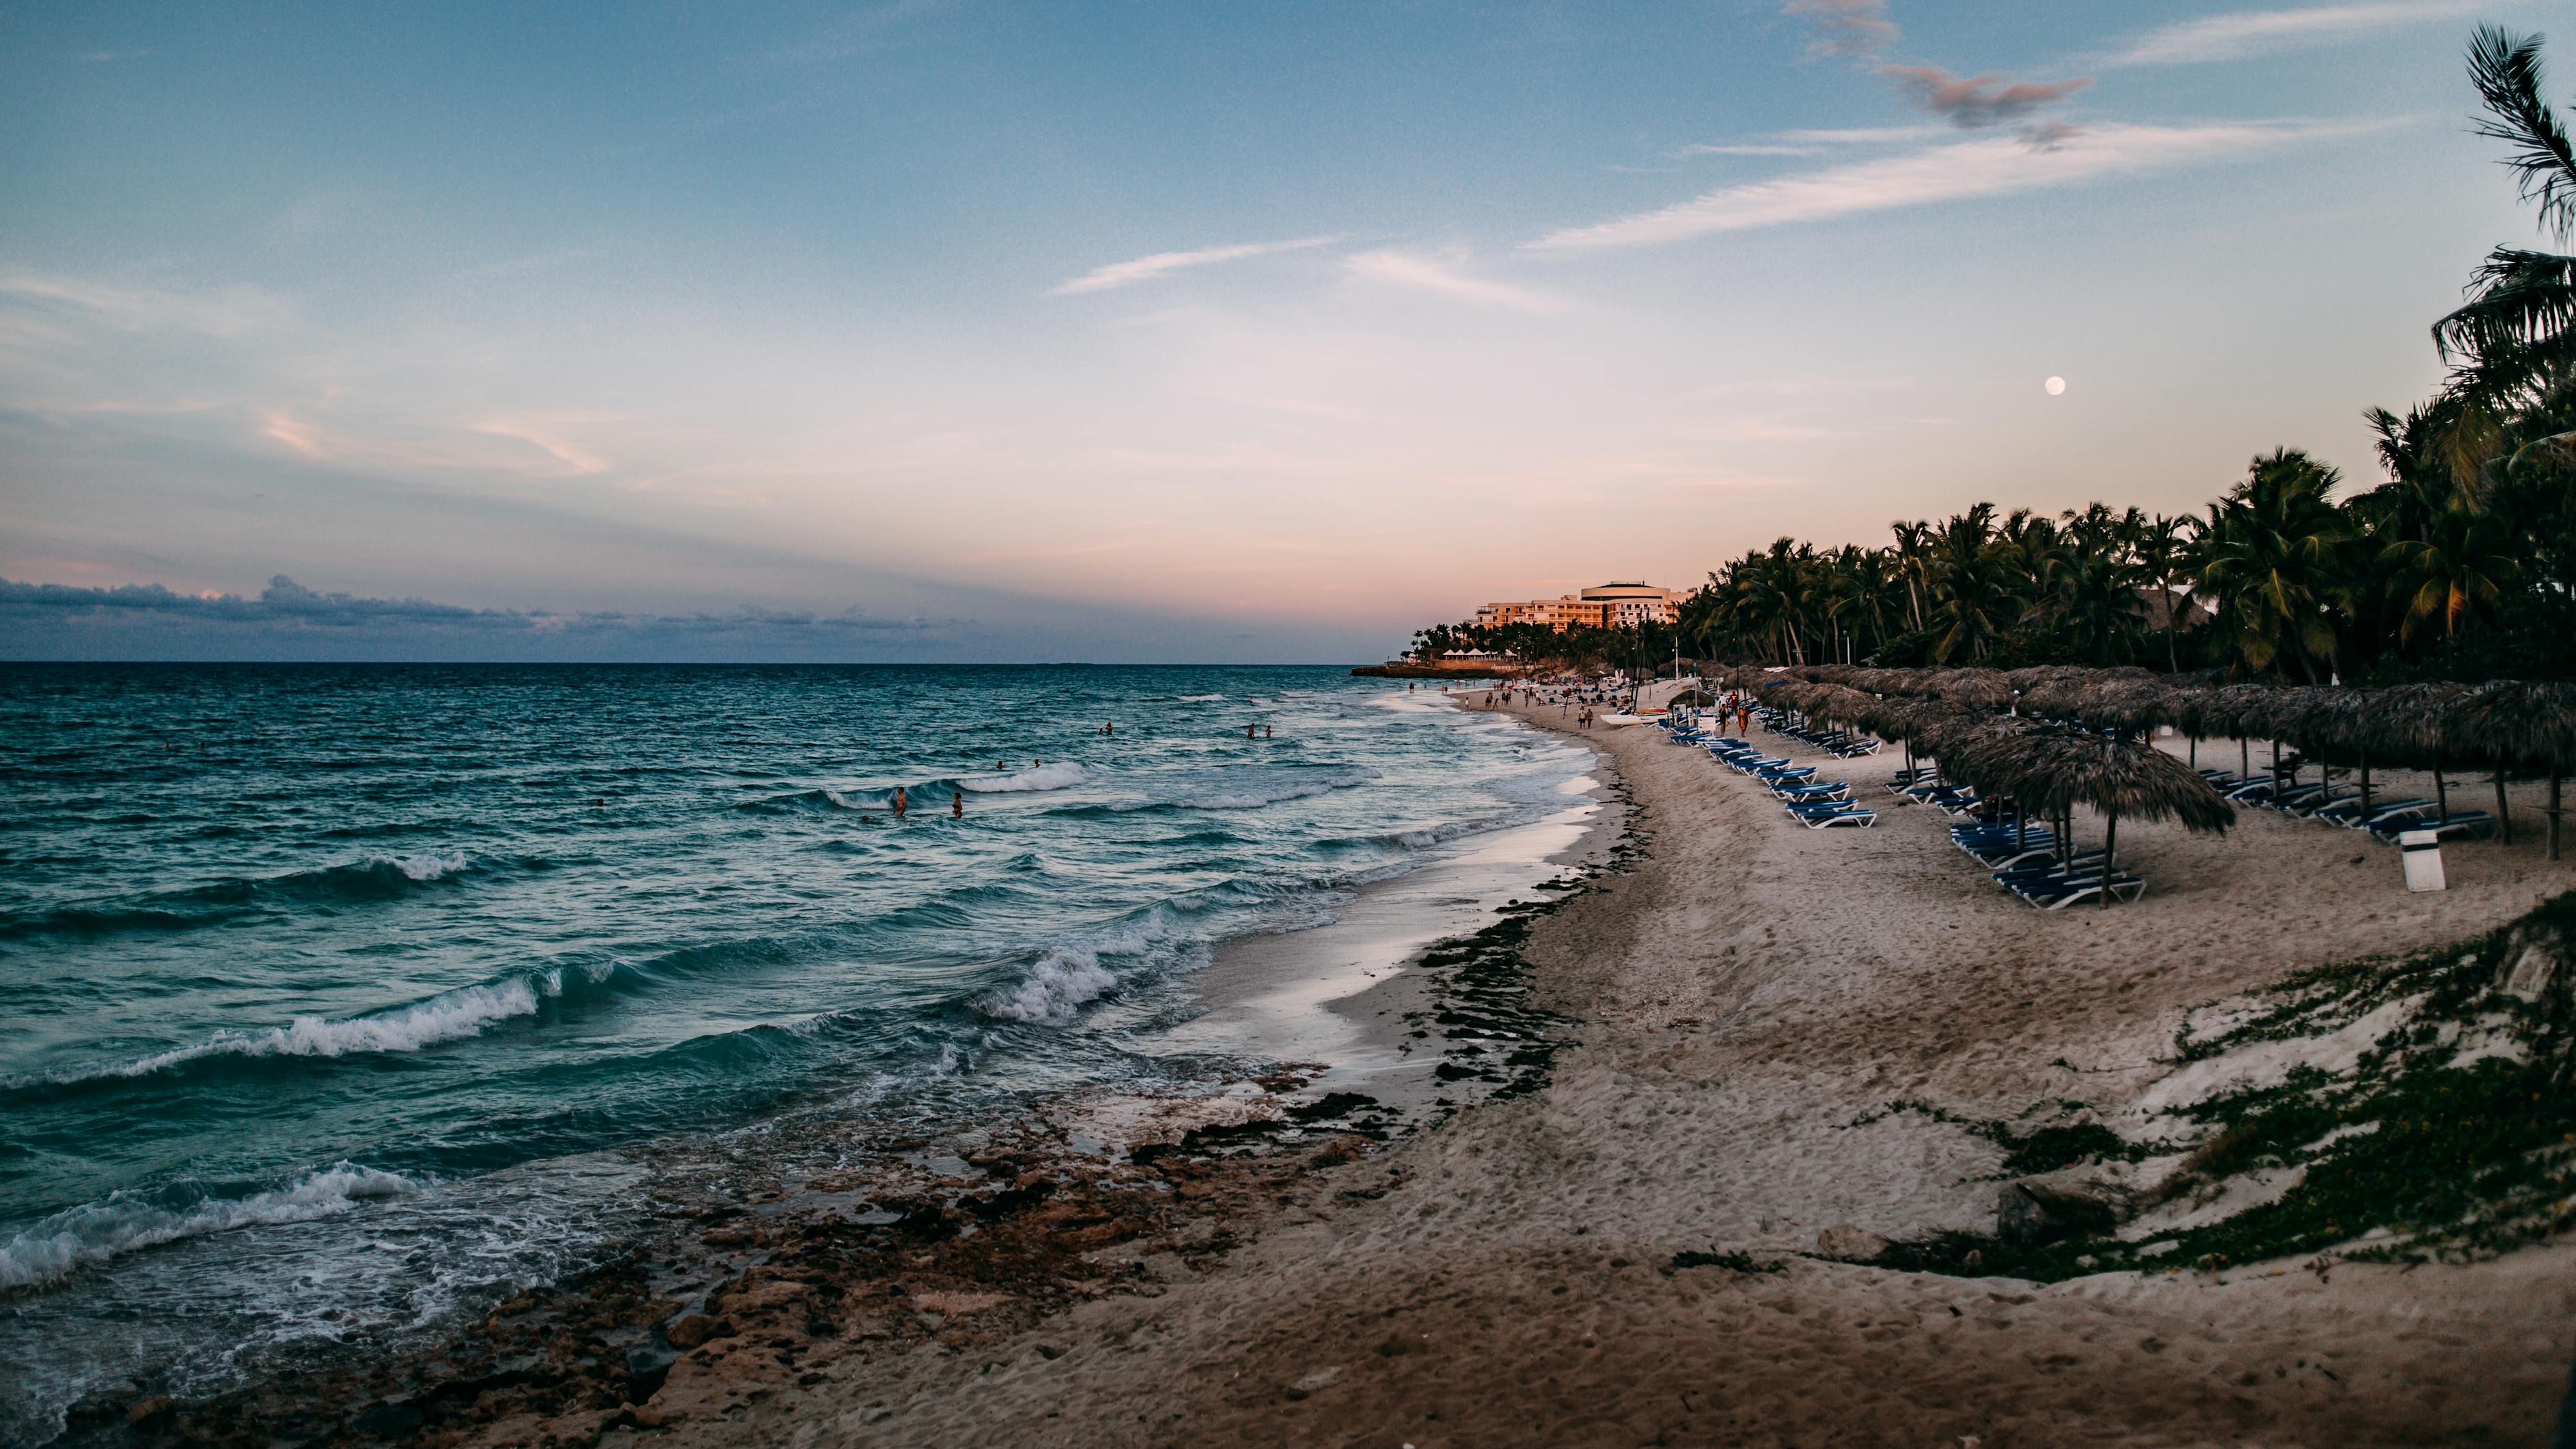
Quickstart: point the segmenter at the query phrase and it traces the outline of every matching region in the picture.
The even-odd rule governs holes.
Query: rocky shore
[[[1074,1101],[968,1137],[833,1147],[738,1137],[716,1158],[658,1174],[657,1233],[586,1281],[510,1306],[433,1358],[385,1372],[267,1388],[222,1406],[118,1405],[115,1433],[182,1443],[359,1436],[434,1445],[1892,1444],[2355,1445],[2543,1441],[2576,1348],[2576,1261],[2546,1203],[2494,1218],[2483,1236],[2424,1237],[2425,1224],[2335,1223],[2336,1240],[2286,1256],[2156,1258],[2157,1243],[2227,1231],[2332,1165],[2323,1148],[2266,1157],[2201,1108],[2291,1087],[2360,1091],[2373,1071],[2453,1061],[2429,1018],[2334,1014],[2385,989],[2417,1013],[2460,980],[2476,1020],[2542,969],[2439,955],[2525,917],[2576,882],[2535,845],[2458,851],[2447,893],[2409,896],[2343,833],[2291,819],[2249,818],[2224,840],[2123,825],[2122,848],[2157,889],[2121,911],[2038,913],[1980,879],[1930,810],[1889,806],[1876,830],[1800,831],[1746,782],[1643,728],[1597,735],[1634,802],[1629,848],[1585,888],[1516,910],[1416,968],[1439,981],[1414,1027],[1454,1051],[1441,1076],[1485,1095],[1407,1131],[1353,1101],[1298,1102],[1296,1074],[1170,1102]],[[2556,1010],[2546,979],[2525,995],[2536,1032]],[[1884,761],[1835,764],[1869,783]]]

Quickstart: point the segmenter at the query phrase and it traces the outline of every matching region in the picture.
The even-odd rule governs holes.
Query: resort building
[[[1652,586],[1638,581],[1615,581],[1551,599],[1489,603],[1478,608],[1474,622],[1481,627],[1531,623],[1559,630],[1576,625],[1618,629],[1641,624],[1672,622],[1689,593]]]

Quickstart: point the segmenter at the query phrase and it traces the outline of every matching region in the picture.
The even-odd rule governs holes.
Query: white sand
[[[1799,1260],[1777,1276],[1663,1268],[1680,1249],[1805,1250],[1837,1223],[1892,1236],[1993,1224],[1995,1147],[1916,1113],[1848,1125],[1904,1096],[1992,1119],[2067,1097],[2118,1115],[2156,1085],[2185,1012],[2318,963],[2445,942],[2504,922],[2576,877],[2525,842],[2449,847],[2450,892],[2406,894],[2394,852],[2350,833],[2255,810],[2223,841],[2124,822],[2121,862],[2153,883],[2136,907],[2039,913],[1993,887],[1944,839],[1945,818],[1878,791],[1895,754],[1830,767],[1882,804],[1879,829],[1797,829],[1747,781],[1648,729],[1598,734],[1641,803],[1653,858],[1545,923],[1531,947],[1545,994],[1585,1024],[1542,1094],[1481,1107],[1381,1154],[1319,1175],[1220,1270],[1144,1298],[1102,1299],[996,1348],[837,1365],[824,1383],[664,1440],[876,1445],[1051,1444],[1723,1444],[2084,1445],[2536,1443],[2545,1438],[2576,1342],[2576,1253],[2552,1245],[2466,1268],[2257,1265],[2223,1274],[2110,1274],[2047,1287]],[[2203,763],[2233,762],[2234,747],[2203,746]]]

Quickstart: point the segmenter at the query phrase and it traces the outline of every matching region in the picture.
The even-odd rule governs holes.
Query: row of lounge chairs
[[[2106,854],[2101,851],[2071,852],[2047,825],[2023,826],[2022,822],[2001,813],[1994,817],[1952,827],[1951,841],[1986,868],[1995,882],[2037,908],[2056,910],[2087,900],[2098,902],[2106,890],[2115,901],[2132,902],[2143,896],[2147,885],[2141,876],[2115,870],[2105,875]]]
[[[1693,724],[1676,723],[1670,728],[1675,741],[1702,748],[1723,764],[1755,779],[1779,801],[1790,819],[1808,828],[1869,827],[1876,823],[1876,811],[1853,802],[1848,784],[1819,779],[1817,767],[1797,765],[1783,756],[1772,756],[1740,738],[1702,732]]]
[[[2070,852],[2048,824],[2021,822],[2008,807],[1977,797],[1976,792],[1942,782],[1933,766],[1898,772],[1885,783],[1890,793],[1931,805],[1961,821],[1949,830],[1951,842],[1979,863],[1996,883],[2037,908],[2055,910],[2087,900],[2099,901],[2106,888],[2114,900],[2133,901],[2143,895],[2147,883],[2137,875],[2115,871],[2104,879],[2102,852]]]
[[[2362,832],[2389,844],[2405,832],[2426,830],[2440,838],[2488,836],[2498,825],[2491,811],[2463,810],[2443,813],[2438,801],[2419,797],[2397,797],[2382,793],[2373,795],[2365,806],[2358,787],[2310,783],[2279,782],[2267,774],[2241,778],[2225,770],[2205,769],[2198,772],[2231,800],[2246,806],[2259,806]]]

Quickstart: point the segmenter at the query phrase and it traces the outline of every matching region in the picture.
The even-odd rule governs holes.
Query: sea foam
[[[1168,916],[1160,905],[1145,915],[1082,941],[1062,942],[1047,947],[1016,981],[982,994],[970,1004],[988,1019],[1057,1026],[1071,1024],[1082,1006],[1113,989],[1119,980],[1101,961],[1102,956],[1141,956],[1168,935]]]
[[[1031,768],[993,778],[964,780],[959,783],[965,791],[977,793],[1006,793],[1060,789],[1085,783],[1090,777],[1082,766],[1072,763],[1055,763]]]
[[[52,1282],[82,1267],[169,1242],[256,1225],[307,1221],[348,1211],[361,1203],[418,1191],[422,1184],[400,1175],[345,1162],[309,1173],[284,1187],[237,1199],[207,1198],[179,1209],[166,1208],[122,1189],[101,1200],[57,1212],[14,1236],[0,1251],[0,1291]]]
[[[499,1022],[537,1012],[541,997],[560,993],[560,977],[519,977],[456,989],[389,1012],[342,1019],[299,1017],[286,1026],[251,1031],[219,1030],[202,1042],[149,1055],[88,1076],[141,1076],[202,1058],[222,1055],[328,1057],[374,1052],[404,1052],[477,1035]]]

